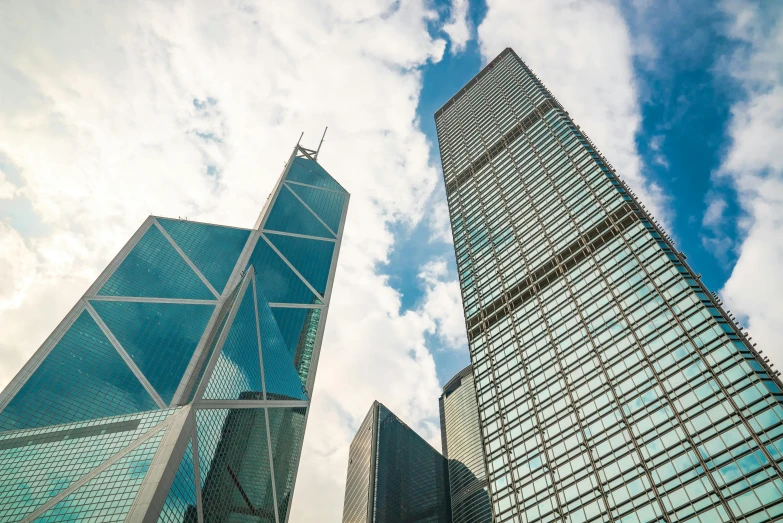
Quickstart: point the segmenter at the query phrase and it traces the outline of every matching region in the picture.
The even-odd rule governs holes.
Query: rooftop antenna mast
[[[319,145],[315,153],[315,158],[317,161],[318,154],[320,150],[322,144],[325,138],[326,133],[328,129],[328,126],[326,126],[320,142],[319,141]]]

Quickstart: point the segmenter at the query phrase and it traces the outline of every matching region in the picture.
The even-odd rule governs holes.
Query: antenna
[[[324,140],[326,133],[328,129],[328,126],[326,126],[320,142],[315,154],[315,158],[316,160],[322,144]]]
[[[297,142],[297,147],[298,147],[301,141],[301,139],[303,136],[304,132],[303,131],[300,135],[300,137],[298,141]]]

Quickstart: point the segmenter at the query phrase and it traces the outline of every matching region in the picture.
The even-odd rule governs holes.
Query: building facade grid
[[[481,432],[475,386],[472,373],[472,366],[468,365],[454,376],[443,388],[443,393],[439,399],[439,405],[441,425],[442,451],[448,462],[452,519],[453,523],[492,523],[492,512],[489,497],[485,455]]]
[[[780,383],[732,321],[617,175],[547,90],[511,50],[507,49],[438,112],[436,119],[470,345],[496,521],[718,521],[769,521],[783,513],[780,453],[783,432]]]

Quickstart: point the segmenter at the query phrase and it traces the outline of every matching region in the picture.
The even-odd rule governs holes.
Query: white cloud
[[[445,347],[452,349],[467,350],[467,341],[460,289],[458,281],[449,278],[447,263],[443,260],[434,260],[423,266],[419,276],[425,287],[424,299],[420,310],[423,315],[431,319],[435,323],[434,333],[443,340]]]
[[[708,200],[708,206],[702,220],[702,225],[706,227],[713,227],[721,225],[724,220],[724,213],[728,206],[727,202],[722,197],[715,197]]]
[[[449,212],[447,202],[443,199],[433,199],[432,204],[429,210],[428,224],[430,233],[430,242],[441,242],[449,244],[453,244],[453,240],[452,235]]]
[[[777,3],[754,4],[726,1],[721,6],[732,19],[727,35],[741,44],[735,55],[725,65],[724,72],[733,75],[746,91],[747,97],[733,107],[729,132],[732,142],[719,174],[732,181],[746,215],[739,224],[745,235],[739,247],[739,258],[721,293],[728,307],[744,321],[754,338],[779,369],[783,369],[783,350],[779,344],[783,334],[780,319],[783,315],[783,277],[780,266],[783,255],[783,160],[780,154],[780,145],[783,141],[783,53],[783,7]]]
[[[450,17],[447,23],[443,27],[443,31],[447,33],[451,42],[451,46],[450,50],[452,54],[456,54],[464,50],[471,37],[472,30],[469,15],[469,0],[452,0],[450,7]]]
[[[210,2],[197,5],[143,2],[83,5],[78,11],[66,5],[32,1],[6,2],[0,9],[0,146],[4,163],[18,167],[18,194],[29,200],[48,234],[24,239],[6,223],[0,223],[0,359],[0,387],[7,383],[149,213],[251,227],[301,130],[306,132],[304,144],[314,145],[326,124],[330,130],[319,159],[352,194],[351,204],[294,501],[291,522],[340,520],[349,442],[373,399],[380,400],[430,441],[438,443],[437,401],[440,391],[426,335],[452,326],[454,319],[441,310],[400,311],[400,297],[374,269],[385,261],[394,241],[389,226],[394,221],[414,224],[421,220],[439,175],[429,161],[428,143],[417,127],[416,110],[421,81],[418,67],[443,55],[445,42],[428,34],[427,25],[435,15],[424,0],[321,3],[302,0],[294,2]],[[431,306],[454,302],[454,288],[436,278],[429,284]]]
[[[641,114],[633,71],[634,48],[628,28],[617,4],[608,0],[589,0],[578,2],[567,0],[488,0],[488,14],[477,30],[484,60],[491,60],[506,47],[512,47],[554,95],[634,190],[659,221],[669,223],[661,188],[645,179],[642,172],[642,165],[635,143],[635,138],[640,126]]]

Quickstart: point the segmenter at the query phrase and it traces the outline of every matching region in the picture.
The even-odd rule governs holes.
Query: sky
[[[0,3],[0,333],[0,388],[6,385],[149,214],[251,227],[301,132],[304,146],[315,147],[326,125],[330,127],[318,160],[352,195],[292,509],[291,522],[340,521],[349,442],[374,399],[380,400],[439,449],[437,402],[441,386],[469,361],[432,113],[505,47],[512,47],[548,87],[668,231],[710,289],[716,291],[778,368],[783,368],[783,269],[783,52],[783,3],[698,0],[436,0],[287,1],[131,2],[10,0]]]

